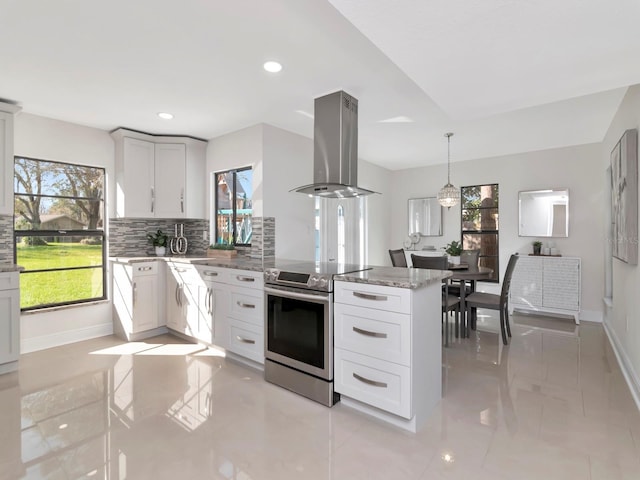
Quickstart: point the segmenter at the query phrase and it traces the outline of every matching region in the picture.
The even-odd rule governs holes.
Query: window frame
[[[22,270],[19,275],[26,275],[34,273],[52,272],[95,269],[102,268],[102,295],[84,299],[43,304],[20,308],[22,312],[35,311],[55,307],[61,307],[107,300],[107,250],[105,229],[106,215],[106,202],[104,194],[106,183],[106,171],[104,167],[36,158],[19,155],[14,155],[14,188],[13,196],[15,205],[16,198],[22,196],[56,199],[96,201],[93,197],[66,195],[54,195],[46,193],[32,193],[16,192],[15,175],[15,166],[18,159],[75,167],[87,168],[102,171],[102,197],[98,201],[102,203],[101,214],[103,225],[102,229],[76,229],[20,230],[15,228],[16,218],[17,213],[14,207],[13,220],[13,253],[14,263],[18,265],[18,239],[24,237],[55,237],[62,238],[85,237],[99,238],[101,247],[101,264],[71,267],[58,267],[33,270]]]
[[[492,283],[500,283],[500,278],[499,225],[499,209],[500,205],[499,196],[499,183],[486,183],[474,185],[461,186],[460,190],[461,204],[460,213],[461,237],[461,243],[464,247],[465,241],[465,236],[490,235],[495,235],[495,242],[496,255],[487,255],[480,252],[479,262],[484,258],[495,258],[495,268],[491,278],[481,281]],[[465,229],[464,214],[465,210],[497,210],[498,214],[497,229],[485,229],[475,230]],[[468,189],[487,186],[494,187],[498,199],[497,206],[487,207],[474,207],[470,208],[465,206],[464,199],[464,189]]]
[[[232,187],[233,185],[232,195],[234,199],[236,199],[237,193],[236,184],[237,186],[237,173],[253,169],[252,165],[245,167],[236,168],[225,170],[217,171],[213,173],[214,193],[213,230],[213,244],[217,243],[217,239],[219,238],[218,229],[218,213],[219,209],[218,186],[217,187],[218,176],[231,173],[233,177]],[[232,226],[233,230],[232,235],[232,243],[234,246],[245,247],[251,247],[251,243],[237,243],[237,207],[235,203],[231,205],[232,215]],[[251,213],[251,217],[253,220],[253,204],[252,202]],[[252,184],[251,199],[253,203],[253,186]]]

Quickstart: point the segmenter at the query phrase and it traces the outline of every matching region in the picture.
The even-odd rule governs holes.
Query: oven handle
[[[314,301],[318,303],[330,303],[330,295],[323,296],[308,294],[293,292],[289,290],[283,290],[272,288],[265,287],[264,290],[265,293],[286,298],[289,298]]]

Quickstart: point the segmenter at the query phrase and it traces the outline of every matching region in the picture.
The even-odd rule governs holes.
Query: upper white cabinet
[[[576,257],[562,257],[522,256],[517,263],[512,278],[509,307],[511,311],[515,309],[533,311],[545,313],[569,315],[574,317],[576,324],[579,323],[581,288],[581,259]]]
[[[117,216],[136,218],[205,218],[206,158],[206,142],[188,137],[160,137],[122,129],[112,132],[116,147]]]
[[[21,109],[13,105],[0,102],[0,172],[3,172],[0,176],[0,214],[13,215],[14,202],[13,191],[14,165],[14,149],[13,145],[14,133],[14,114]]]

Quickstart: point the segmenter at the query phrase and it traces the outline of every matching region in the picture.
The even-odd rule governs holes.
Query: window
[[[480,265],[491,268],[493,272],[489,281],[499,282],[499,189],[498,184],[482,185],[461,187],[462,206],[461,211],[461,220],[462,230],[461,234],[463,249],[468,250],[480,250]]]
[[[241,245],[247,246],[251,245],[252,231],[252,170],[251,167],[214,173],[216,189],[215,202],[215,217],[214,221],[215,229],[214,235],[217,243]]]
[[[14,170],[14,262],[26,268],[21,274],[21,310],[28,310],[105,299],[104,183],[105,169],[20,157],[15,157]]]

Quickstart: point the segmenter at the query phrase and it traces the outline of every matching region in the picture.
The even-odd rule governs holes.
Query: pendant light
[[[439,191],[437,196],[440,204],[445,207],[449,208],[453,206],[457,205],[460,199],[460,192],[455,186],[451,184],[450,179],[450,137],[453,136],[453,133],[446,133],[444,137],[447,137],[447,173],[447,184]]]

